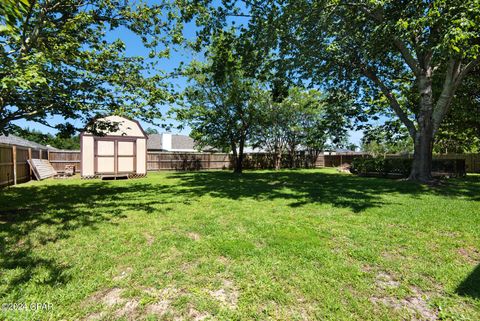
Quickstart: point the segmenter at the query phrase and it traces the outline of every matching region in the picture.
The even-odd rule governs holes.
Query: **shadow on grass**
[[[406,194],[413,198],[418,197],[424,193],[429,193],[453,197],[465,197],[471,200],[480,200],[480,176],[447,182],[445,186],[433,188],[417,184],[412,182],[378,178],[369,178],[321,172],[311,172],[307,170],[295,171],[289,170],[276,172],[253,171],[238,175],[227,172],[209,172],[179,173],[171,174],[171,178],[179,179],[181,188],[178,192],[186,194],[190,197],[209,195],[220,198],[226,198],[234,200],[245,198],[264,199],[268,200],[279,199],[290,200],[290,207],[298,207],[311,203],[330,204],[336,207],[350,208],[356,214],[370,208],[385,205],[385,200],[383,196],[397,193]]]
[[[67,283],[70,279],[66,271],[71,267],[67,264],[59,263],[56,259],[39,254],[39,250],[42,245],[68,238],[80,228],[87,227],[94,229],[100,224],[116,224],[114,219],[125,217],[124,210],[142,210],[148,213],[154,212],[154,200],[145,205],[138,201],[138,192],[153,185],[143,185],[116,186],[103,182],[97,181],[86,183],[68,185],[64,184],[53,184],[24,186],[0,190],[0,266],[4,275],[9,274],[8,280],[0,284],[0,298],[9,293],[16,290],[16,294],[20,295],[18,290],[38,274],[43,273],[41,278],[36,278],[35,283],[47,286],[54,286]],[[152,193],[160,192],[156,189]]]
[[[156,213],[159,207],[169,203],[177,203],[194,204],[195,198],[205,195],[234,200],[246,198],[265,200],[283,199],[292,207],[300,207],[307,204],[329,204],[336,207],[348,208],[357,214],[369,208],[384,206],[388,201],[383,196],[396,193],[407,194],[411,197],[419,197],[423,193],[432,193],[456,197],[466,197],[478,201],[480,193],[480,177],[476,177],[453,181],[447,186],[434,189],[407,182],[373,178],[366,178],[322,172],[301,170],[272,172],[263,171],[247,172],[242,175],[236,175],[229,172],[220,172],[172,173],[156,181],[135,180],[118,184],[99,181],[67,184],[34,184],[17,188],[8,188],[0,191],[0,266],[9,274],[8,281],[0,285],[0,298],[14,291],[19,295],[21,288],[36,276],[38,269],[47,271],[47,276],[35,281],[46,286],[55,286],[69,282],[68,270],[70,266],[50,258],[44,258],[38,253],[39,245],[68,238],[80,228],[87,227],[95,229],[100,224],[116,224],[115,219],[124,217],[126,211],[142,211],[152,214]],[[162,185],[164,179],[176,179],[173,184]],[[478,282],[478,266],[474,277]]]
[[[456,291],[459,295],[471,297],[475,299],[479,299],[480,297],[480,264],[474,268],[474,269],[461,284],[457,287]]]

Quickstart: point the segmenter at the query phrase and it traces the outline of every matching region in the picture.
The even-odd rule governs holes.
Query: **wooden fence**
[[[63,172],[67,165],[74,166],[77,173],[81,171],[80,151],[52,150],[44,150],[0,144],[0,186],[13,185],[31,180],[32,174],[27,163],[28,159],[37,158],[48,159],[57,172]],[[147,171],[183,170],[197,170],[228,169],[232,167],[231,154],[223,153],[167,152],[147,152]],[[316,157],[300,152],[295,155],[294,159],[285,156],[282,161],[282,169],[291,167],[302,168],[337,167],[343,164],[350,164],[354,158],[368,156],[367,154],[357,153],[349,153],[321,154]],[[245,154],[244,167],[248,169],[266,169],[273,168],[273,155],[266,153]],[[434,158],[451,159],[465,159],[467,172],[472,173],[480,173],[480,154],[449,154],[447,155],[435,155]],[[403,155],[387,155],[387,157],[412,157]]]
[[[48,151],[46,150],[24,147],[0,144],[0,186],[13,185],[29,181],[31,178],[32,174],[27,161],[28,160],[33,158],[48,159]]]

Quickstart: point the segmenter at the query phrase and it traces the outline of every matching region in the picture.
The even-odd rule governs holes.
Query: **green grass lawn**
[[[449,181],[445,186],[430,188],[403,181],[357,177],[328,170],[301,170],[297,171],[257,171],[236,175],[226,172],[168,173],[150,173],[147,178],[124,181],[81,180],[77,179],[33,182],[0,190],[0,286],[1,320],[113,319],[258,320],[428,320],[432,319],[480,320],[480,175]],[[49,309],[31,309],[30,303],[50,303]],[[9,303],[27,303],[27,309],[13,310]]]

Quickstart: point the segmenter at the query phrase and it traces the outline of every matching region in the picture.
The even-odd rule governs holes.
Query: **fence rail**
[[[57,172],[63,172],[67,166],[74,166],[77,173],[81,172],[81,162],[80,151],[56,150],[47,150],[0,144],[0,186],[13,185],[31,180],[32,174],[27,162],[28,159],[37,158],[48,159]],[[187,170],[201,170],[228,169],[232,167],[232,155],[225,153],[174,152],[147,152],[147,171]],[[346,164],[350,164],[354,158],[369,156],[365,153],[324,153],[314,156],[300,152],[293,157],[287,156],[282,159],[282,168],[292,167],[303,168],[336,167]],[[274,160],[272,155],[268,153],[254,153],[245,155],[244,168],[249,169],[264,169],[273,168]],[[480,173],[480,154],[448,154],[446,155],[435,155],[434,158],[449,159],[465,159],[467,172],[472,173]],[[389,157],[413,157],[402,155],[385,155]]]

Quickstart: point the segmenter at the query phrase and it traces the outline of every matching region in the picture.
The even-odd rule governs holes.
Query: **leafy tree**
[[[76,119],[87,121],[98,114],[120,114],[147,120],[160,116],[158,104],[173,99],[163,79],[165,75],[155,72],[155,58],[166,56],[167,35],[173,34],[173,27],[160,19],[162,10],[166,7],[166,3],[150,6],[143,3],[129,0],[58,0],[52,1],[38,0],[29,2],[21,1],[26,10],[18,12],[17,7],[2,6],[2,10],[8,10],[14,14],[5,18],[11,27],[0,29],[0,132],[7,132],[13,130],[12,122],[19,119],[24,119],[52,126],[47,120],[49,116],[59,115],[67,120]],[[120,40],[107,41],[106,34],[110,30],[128,30],[141,38],[146,48],[151,50],[150,58],[126,55],[124,42]],[[67,123],[56,128],[66,131],[73,131],[75,127]]]
[[[146,134],[149,135],[155,134],[159,134],[158,130],[155,128],[148,127],[145,131]]]
[[[192,130],[190,135],[198,142],[198,147],[209,146],[228,152],[232,152],[234,161],[234,172],[241,173],[244,155],[244,148],[251,136],[251,131],[257,119],[256,115],[262,95],[262,91],[257,82],[246,76],[242,67],[242,58],[235,49],[235,37],[233,33],[226,32],[217,35],[209,49],[207,63],[192,62],[183,74],[189,78],[190,84],[184,92],[185,102],[183,108],[176,109],[177,117],[180,121],[188,124]]]
[[[224,0],[220,3],[213,1],[187,2],[188,19],[192,19],[198,11],[197,23],[205,26],[200,35],[227,26],[230,16],[248,16],[248,22],[244,23],[239,30],[250,34],[255,39],[254,43],[257,48],[265,48],[264,53],[272,52],[288,61],[298,77],[315,85],[334,88],[341,87],[351,91],[363,105],[367,115],[372,115],[383,111],[387,108],[394,113],[407,129],[414,144],[414,160],[410,179],[425,182],[431,181],[431,166],[433,142],[444,118],[452,104],[457,89],[465,78],[480,62],[479,47],[480,7],[477,0],[430,0],[396,1],[300,0],[257,0],[241,1],[241,5],[234,6],[237,1]]]
[[[398,121],[391,122],[387,121],[383,126],[370,126],[364,130],[364,135],[361,141],[363,151],[368,152],[376,156],[390,154],[409,153],[413,151],[413,144],[409,136],[408,130]]]
[[[25,139],[44,145],[49,145],[56,148],[60,149],[71,150],[80,150],[80,140],[79,135],[71,136],[66,136],[59,133],[55,135],[48,133],[47,134],[37,130],[28,128],[23,129],[21,128],[15,128],[14,134]]]
[[[440,153],[475,153],[480,151],[480,67],[477,67],[464,81],[458,89],[452,104],[443,121],[435,138],[434,151]]]
[[[253,133],[252,141],[255,147],[265,148],[274,155],[274,165],[276,170],[280,168],[284,154],[288,154],[290,162],[290,167],[295,167],[296,154],[300,149],[306,151],[314,163],[320,152],[325,148],[328,141],[337,142],[345,136],[348,123],[340,104],[334,104],[334,100],[315,90],[306,90],[299,87],[292,87],[280,102],[275,102],[273,98],[274,93],[268,93],[264,102],[260,104],[259,121]]]

